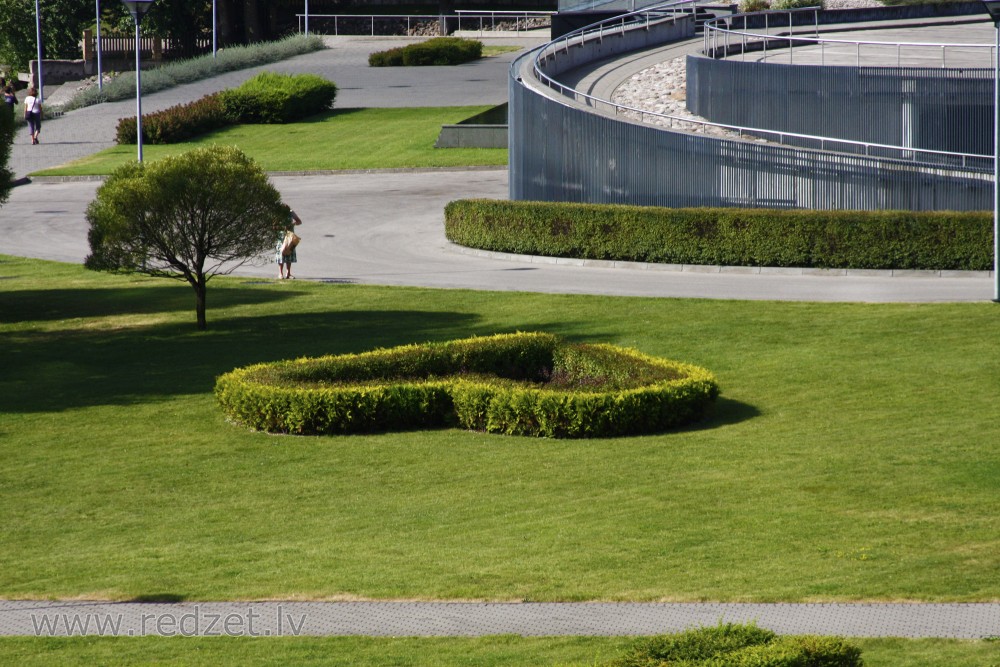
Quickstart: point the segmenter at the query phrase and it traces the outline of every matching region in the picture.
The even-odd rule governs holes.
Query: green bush
[[[701,628],[673,635],[665,635],[642,640],[622,657],[610,663],[609,667],[857,667],[862,667],[861,650],[836,637],[800,636],[781,636],[755,625],[721,624],[715,627]]]
[[[488,200],[465,200],[450,202],[445,211],[445,235],[455,243],[480,249],[524,254],[591,259],[683,264],[876,269],[986,270],[992,268],[992,218],[989,212],[828,211],[716,208],[686,209],[609,205]]]
[[[143,141],[152,144],[163,144],[178,143],[213,130],[228,126],[231,122],[225,112],[217,94],[212,94],[190,103],[174,106],[159,112],[143,115]],[[134,117],[127,117],[119,120],[116,133],[116,144],[136,144],[136,122]]]
[[[337,90],[336,84],[317,75],[309,74],[292,75],[263,72],[236,88],[223,91],[219,94],[222,106],[232,122],[276,124],[291,122],[326,111],[333,105]]]
[[[765,11],[771,8],[767,0],[740,0],[738,7],[738,11],[742,13],[747,13]]]
[[[653,432],[695,420],[703,414],[719,392],[713,376],[703,369],[644,355],[636,351],[605,345],[568,345],[550,334],[526,333],[473,338],[434,344],[412,345],[364,353],[261,364],[233,371],[218,378],[215,395],[226,413],[236,421],[259,431],[305,434],[352,433],[454,425],[486,432],[551,437],[596,437]]]
[[[481,41],[449,37],[438,37],[422,42],[373,53],[369,57],[369,65],[377,67],[392,66],[434,66],[457,65],[482,58],[483,45]]]

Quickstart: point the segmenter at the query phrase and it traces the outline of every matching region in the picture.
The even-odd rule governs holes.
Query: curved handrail
[[[825,46],[829,45],[853,47],[857,55],[857,63],[860,67],[862,46],[883,47],[896,47],[897,67],[901,66],[903,48],[932,49],[941,53],[941,68],[947,67],[947,50],[987,50],[991,63],[995,46],[990,43],[918,42],[908,42],[873,40],[856,40],[820,37],[818,33],[820,7],[808,7],[787,10],[773,10],[736,14],[726,17],[717,17],[704,22],[704,46],[703,52],[711,57],[726,57],[730,48],[730,36],[738,37],[742,45],[741,53],[745,53],[748,44],[757,43],[762,44],[765,60],[769,41],[779,42],[791,53],[794,45],[819,46],[821,50],[821,64],[825,63]],[[794,28],[792,16],[813,12],[816,36],[796,35],[791,32]],[[764,17],[764,33],[746,28],[749,17]],[[788,15],[788,20],[770,25],[769,16]],[[788,29],[787,33],[771,34],[772,29]],[[738,19],[742,19],[743,29],[734,29]],[[719,41],[725,42],[724,48],[719,47]],[[799,27],[809,25],[800,22]],[[984,18],[983,22],[989,22],[989,18]]]
[[[645,110],[596,97],[562,84],[543,72],[542,60],[556,57],[560,51],[567,52],[572,45],[582,46],[594,38],[601,40],[606,36],[625,30],[646,29],[655,22],[675,20],[678,15],[690,15],[695,11],[699,0],[676,0],[600,21],[571,32],[536,49],[532,64],[532,74],[540,83],[566,97],[578,102],[582,100],[597,110],[604,106],[618,115],[624,112],[638,114],[642,123],[646,117],[665,120],[671,123],[689,123],[708,128],[716,128],[737,134],[741,139],[744,134],[756,137],[775,136],[782,145],[787,138],[815,142],[825,151],[828,144],[857,147],[859,152],[847,154],[871,156],[873,151],[891,151],[898,154],[879,156],[905,160],[916,164],[918,155],[924,157],[919,162],[931,167],[954,166],[970,169],[992,170],[994,156],[900,146],[734,125]],[[985,162],[982,167],[972,166],[973,162]],[[512,69],[522,61],[518,58],[512,65]],[[517,74],[512,71],[511,76],[516,80]]]

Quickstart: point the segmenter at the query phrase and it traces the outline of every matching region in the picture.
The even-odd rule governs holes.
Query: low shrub
[[[369,65],[374,67],[395,66],[435,66],[456,65],[476,60],[482,57],[483,43],[477,40],[449,37],[439,37],[413,44],[373,53],[369,57]]]
[[[837,637],[807,636],[779,636],[755,625],[721,624],[719,626],[696,629],[673,635],[664,635],[642,640],[622,657],[612,662],[608,667],[652,667],[673,665],[688,667],[862,667],[861,650]]]
[[[190,103],[179,105],[154,113],[143,116],[143,141],[152,144],[165,144],[182,142],[188,139],[232,124],[220,101],[218,94],[212,94]],[[134,117],[127,117],[119,120],[116,133],[116,143],[121,144],[136,144],[136,122]]]
[[[987,212],[832,211],[715,208],[681,209],[636,206],[488,200],[464,200],[451,202],[445,210],[445,229],[448,239],[461,245],[493,251],[575,258],[682,264],[875,269],[986,270],[992,267],[992,215]]]
[[[232,122],[274,124],[287,123],[320,113],[331,108],[336,96],[337,88],[334,83],[314,74],[291,75],[268,72],[262,72],[236,88],[223,91],[219,94],[222,107]]]
[[[406,346],[364,353],[261,364],[233,371],[218,378],[215,391],[220,405],[235,421],[261,431],[303,434],[352,433],[454,425],[485,432],[550,437],[597,437],[655,432],[700,418],[719,393],[713,376],[703,369],[608,345],[570,345],[549,334],[525,333],[472,338],[443,343]]]
[[[823,0],[774,0],[771,4],[770,8],[774,10],[787,10],[804,8],[823,7]]]
[[[771,8],[768,0],[740,0],[738,7],[738,11],[741,13],[746,13],[766,11]]]

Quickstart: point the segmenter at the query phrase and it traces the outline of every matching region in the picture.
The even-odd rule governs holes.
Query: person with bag
[[[296,248],[301,238],[294,231],[294,227],[303,223],[294,211],[288,208],[289,219],[283,229],[279,230],[277,242],[275,259],[279,270],[279,279],[294,279],[291,273],[291,264],[297,261]]]
[[[24,118],[28,122],[31,139],[31,143],[35,145],[39,144],[38,135],[40,131],[42,115],[42,104],[37,95],[37,90],[33,87],[29,87],[27,96],[25,102]]]

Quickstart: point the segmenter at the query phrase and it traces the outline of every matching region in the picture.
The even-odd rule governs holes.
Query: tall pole
[[[305,4],[304,11],[305,12],[304,19],[304,25],[305,35],[308,36],[309,32],[309,1],[305,0]]]
[[[37,49],[37,67],[36,72],[37,96],[40,103],[44,102],[43,86],[42,59],[42,52],[43,54],[40,20],[39,0],[35,0],[36,35]]]
[[[212,46],[213,58],[217,57],[217,4],[216,0],[212,0]]]
[[[137,142],[137,159],[140,164],[143,160],[142,109],[141,102],[141,72],[140,49],[140,32],[141,16],[137,13],[134,14],[135,30],[135,48],[136,82],[136,120]]]
[[[101,33],[100,0],[95,0],[96,6],[96,41],[97,63],[97,78],[99,90],[103,90],[102,50]]]
[[[996,36],[994,66],[994,215],[993,235],[994,247],[994,295],[993,300],[1000,303],[1000,22],[995,22]]]

